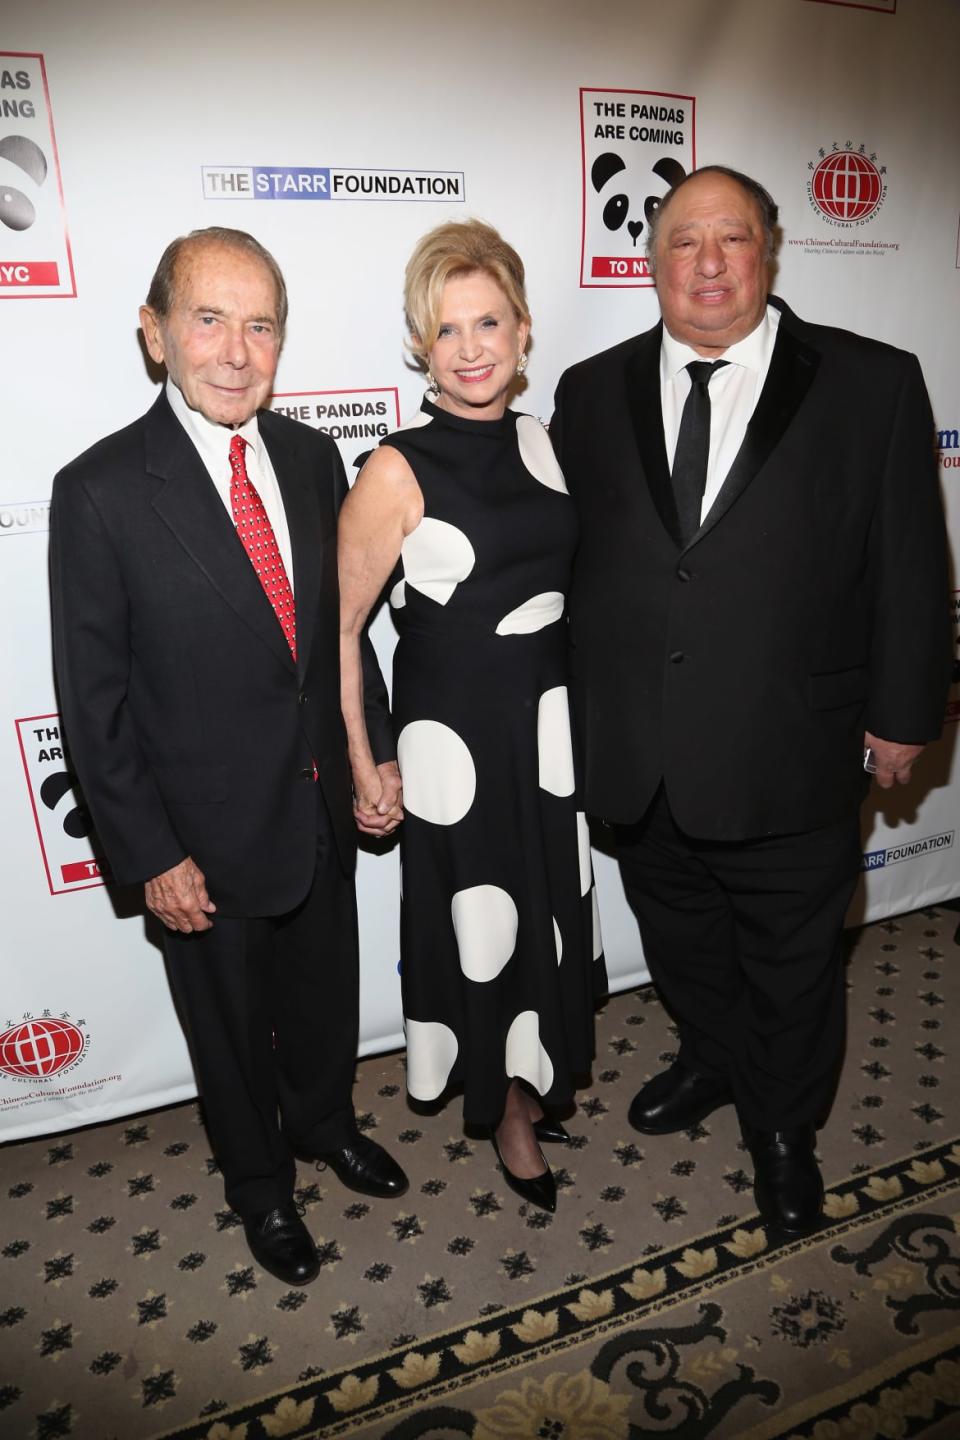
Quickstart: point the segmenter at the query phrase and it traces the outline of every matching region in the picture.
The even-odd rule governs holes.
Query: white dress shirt
[[[173,411],[196,448],[233,524],[231,497],[232,472],[229,460],[229,447],[234,433],[238,433],[247,443],[245,454],[247,475],[260,497],[274,533],[292,591],[294,583],[290,537],[281,495],[269,454],[260,437],[256,415],[235,431],[224,425],[216,424],[188,406],[179,388],[168,376],[166,384],[166,394]]]
[[[764,317],[752,332],[715,358],[728,362],[710,378],[709,391],[711,406],[710,442],[706,483],[700,517],[702,523],[716,499],[742,443],[769,369],[780,318],[779,312],[768,304]],[[671,336],[664,325],[660,362],[662,416],[668,464],[672,470],[683,408],[692,385],[686,364],[705,359],[689,346]]]

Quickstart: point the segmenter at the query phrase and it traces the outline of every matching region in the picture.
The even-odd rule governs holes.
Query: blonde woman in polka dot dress
[[[451,1086],[463,1086],[465,1121],[489,1128],[508,1183],[526,1199],[553,1211],[557,1192],[539,1141],[565,1138],[550,1110],[568,1105],[593,1056],[593,1005],[605,982],[586,822],[579,807],[567,688],[565,595],[577,534],[577,517],[545,432],[537,419],[507,409],[508,394],[525,367],[529,320],[521,259],[491,226],[471,221],[444,224],[421,239],[406,269],[405,303],[413,351],[427,370],[430,388],[419,412],[371,454],[340,514],[343,699],[359,824],[381,801],[380,779],[364,728],[359,636],[368,613],[385,587],[400,636],[394,660],[393,707],[403,785],[401,967],[410,1095],[434,1102]]]

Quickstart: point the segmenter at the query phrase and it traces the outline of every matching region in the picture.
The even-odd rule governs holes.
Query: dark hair
[[[777,205],[765,187],[757,181],[743,173],[722,165],[709,165],[695,170],[675,184],[666,194],[650,220],[646,244],[647,259],[651,273],[655,273],[655,250],[663,214],[676,194],[691,181],[702,175],[713,174],[721,175],[737,183],[756,202],[767,245],[767,259],[773,258],[776,241],[776,229],[779,213]]]
[[[177,279],[177,268],[185,249],[221,246],[254,256],[262,262],[270,272],[275,284],[279,338],[282,342],[288,313],[288,300],[285,282],[280,267],[269,251],[249,233],[228,227],[213,226],[195,230],[170,242],[160,259],[150,284],[145,304],[161,319],[168,317],[173,302]]]

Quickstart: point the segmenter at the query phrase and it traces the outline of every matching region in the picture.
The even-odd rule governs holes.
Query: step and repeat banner
[[[530,365],[518,407],[549,420],[553,389],[564,366],[651,326],[659,311],[643,254],[648,210],[676,178],[698,164],[725,163],[759,177],[780,204],[783,236],[775,288],[801,316],[870,334],[918,353],[932,394],[940,471],[955,553],[960,553],[960,169],[955,77],[960,11],[954,0],[727,0],[719,25],[715,0],[609,0],[600,9],[569,0],[489,0],[477,13],[382,0],[307,5],[291,0],[130,7],[126,0],[37,0],[5,6],[0,28],[0,577],[3,587],[0,830],[0,1140],[61,1129],[188,1097],[196,1092],[156,942],[137,896],[110,887],[61,727],[50,657],[47,552],[51,476],[71,457],[149,408],[158,387],[138,337],[137,312],[160,252],[174,235],[216,223],[250,230],[276,254],[288,279],[292,313],[273,406],[334,437],[348,466],[418,407],[423,384],[404,351],[401,293],[404,263],[419,235],[444,219],[479,215],[499,227],[525,258],[534,323]],[[864,879],[850,919],[883,917],[960,893],[960,773],[953,722],[924,757],[910,791],[871,799],[864,817]],[[362,933],[362,1051],[401,1045],[398,964],[398,861],[395,853],[361,855],[358,880]],[[646,977],[639,942],[608,855],[595,859],[611,981],[618,989]],[[387,670],[394,637],[389,617],[378,616],[374,635]],[[953,686],[947,722],[960,714],[960,685]],[[960,592],[943,596],[960,622]]]

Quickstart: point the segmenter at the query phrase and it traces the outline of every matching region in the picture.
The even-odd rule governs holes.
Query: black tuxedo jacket
[[[314,759],[344,869],[351,872],[356,848],[349,769],[340,706],[336,512],[347,485],[337,450],[327,436],[271,412],[260,412],[259,425],[282,495],[292,546],[298,654],[295,664],[283,632],[200,457],[162,392],[147,415],[93,447],[57,474],[51,512],[51,571],[55,660],[67,743],[114,877],[123,884],[145,881],[191,855],[205,874],[211,897],[224,915],[285,914],[307,894],[315,867],[317,824]],[[380,760],[393,754],[383,680],[369,648],[364,663],[371,741]]]
[[[586,804],[599,818],[630,823],[642,815],[662,779],[680,828],[705,839],[730,840],[815,829],[847,816],[863,797],[862,745],[865,728],[884,739],[920,743],[940,734],[950,667],[945,533],[933,449],[933,422],[918,362],[913,355],[841,330],[805,324],[777,300],[781,318],[770,370],[738,456],[703,524],[684,550],[679,541],[662,425],[659,370],[661,325],[569,369],[559,383],[551,435],[580,516],[582,531],[569,604],[574,700],[586,753]]]

